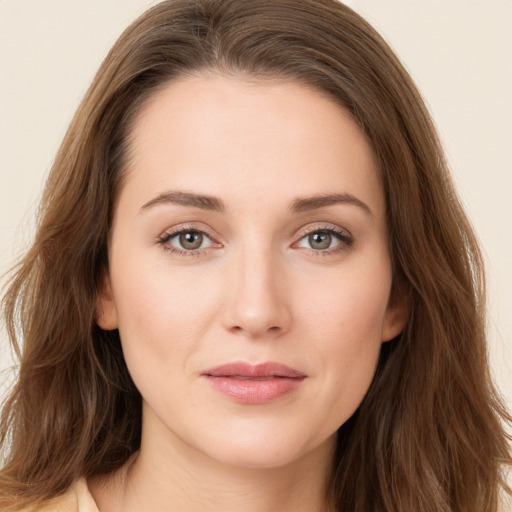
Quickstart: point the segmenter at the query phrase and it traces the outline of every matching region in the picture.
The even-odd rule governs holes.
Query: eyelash
[[[333,236],[338,239],[339,243],[334,248],[322,250],[317,250],[309,248],[303,248],[311,253],[315,256],[324,257],[338,253],[351,247],[354,242],[352,235],[345,230],[337,229],[331,226],[315,226],[315,228],[303,231],[299,233],[299,240],[293,244],[294,246],[307,237],[313,234],[318,233],[327,234]],[[203,256],[206,252],[208,248],[191,250],[179,249],[169,244],[170,240],[179,235],[185,233],[198,233],[212,240],[210,236],[204,231],[193,226],[181,226],[181,227],[164,233],[158,238],[157,243],[163,246],[165,250],[179,257],[187,258],[191,258]]]

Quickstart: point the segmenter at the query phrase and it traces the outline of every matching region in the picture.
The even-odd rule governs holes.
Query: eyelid
[[[322,231],[333,232],[338,234],[347,238],[353,238],[351,233],[346,229],[339,226],[327,223],[321,223],[317,224],[309,224],[298,231],[296,236],[301,238],[305,236],[318,231]]]

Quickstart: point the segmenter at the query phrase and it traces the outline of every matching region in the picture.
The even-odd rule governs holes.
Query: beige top
[[[90,493],[85,479],[82,478],[77,481],[67,493],[48,502],[40,508],[33,510],[28,510],[23,512],[100,512],[91,494]]]

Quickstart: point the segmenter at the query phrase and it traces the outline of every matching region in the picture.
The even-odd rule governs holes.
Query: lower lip
[[[305,378],[273,377],[263,379],[265,380],[253,379],[240,379],[235,377],[215,376],[206,376],[207,380],[214,389],[240,403],[249,404],[262,404],[274,401],[296,390]]]

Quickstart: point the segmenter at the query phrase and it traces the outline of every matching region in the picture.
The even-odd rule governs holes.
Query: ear
[[[117,310],[112,290],[109,274],[107,270],[103,269],[101,273],[98,289],[98,295],[96,309],[96,321],[99,327],[105,330],[113,330],[118,328],[118,317]]]
[[[393,286],[393,287],[384,319],[382,331],[382,341],[385,342],[392,340],[402,332],[406,324],[410,314],[410,298],[408,293],[400,286]]]

